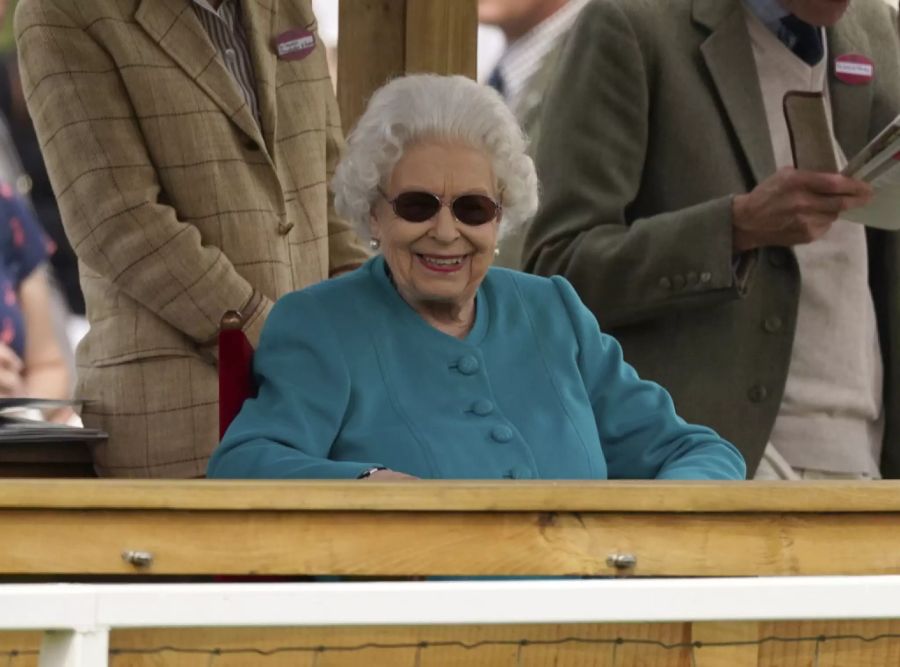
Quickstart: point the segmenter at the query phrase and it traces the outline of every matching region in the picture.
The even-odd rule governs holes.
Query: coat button
[[[667,277],[660,278],[658,283],[659,287],[665,290],[671,289],[672,285],[671,280]]]
[[[532,479],[534,476],[530,470],[526,467],[522,466],[516,466],[510,470],[507,476],[512,479],[521,479],[523,480]]]
[[[763,325],[764,330],[769,333],[776,333],[780,331],[783,327],[783,323],[781,319],[777,316],[771,316],[766,318]]]
[[[491,432],[491,438],[498,443],[505,443],[511,441],[514,434],[510,427],[503,425],[498,425],[493,428]]]
[[[709,272],[702,272],[699,277],[701,283],[705,284],[710,282],[712,278],[712,274]]]
[[[762,385],[753,385],[748,391],[748,397],[752,402],[757,403],[764,401],[768,395],[768,391],[766,387]]]
[[[473,355],[465,355],[458,360],[457,364],[457,368],[459,372],[465,375],[472,375],[478,372],[480,367],[478,360]]]
[[[491,414],[494,410],[494,406],[492,402],[486,399],[479,399],[472,404],[471,411],[478,416],[486,416]]]
[[[769,248],[766,252],[770,265],[777,268],[782,268],[786,266],[788,262],[788,251],[780,248]]]
[[[281,222],[278,226],[277,230],[279,234],[283,236],[288,234],[294,226],[294,222]]]

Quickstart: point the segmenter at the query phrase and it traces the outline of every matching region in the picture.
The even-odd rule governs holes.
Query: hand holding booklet
[[[784,109],[791,138],[796,168],[815,171],[836,172],[870,183],[875,191],[873,198],[866,206],[848,210],[841,214],[841,219],[880,229],[900,230],[900,115],[890,123],[842,169],[837,165],[825,97],[819,93],[791,92],[784,97]]]

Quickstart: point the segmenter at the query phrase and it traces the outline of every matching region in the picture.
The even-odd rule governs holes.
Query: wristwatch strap
[[[387,468],[383,466],[376,466],[367,469],[360,474],[356,479],[364,479],[370,477],[374,473],[381,470],[386,470]]]

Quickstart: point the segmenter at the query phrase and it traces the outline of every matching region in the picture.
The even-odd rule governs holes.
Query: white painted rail
[[[554,580],[350,583],[179,584],[37,584],[0,586],[0,630],[44,630],[40,659],[40,667],[95,667],[107,665],[110,628],[249,627],[360,625],[509,624],[639,622],[864,619],[900,618],[900,576],[860,576],[856,577],[809,577],[615,580]]]

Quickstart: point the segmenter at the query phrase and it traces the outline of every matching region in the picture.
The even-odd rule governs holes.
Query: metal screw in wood
[[[152,565],[154,557],[152,553],[144,551],[134,550],[124,550],[121,555],[123,560],[137,568],[144,568]]]
[[[607,556],[606,562],[608,566],[620,570],[632,569],[637,565],[637,558],[634,554],[626,553],[615,553]]]

